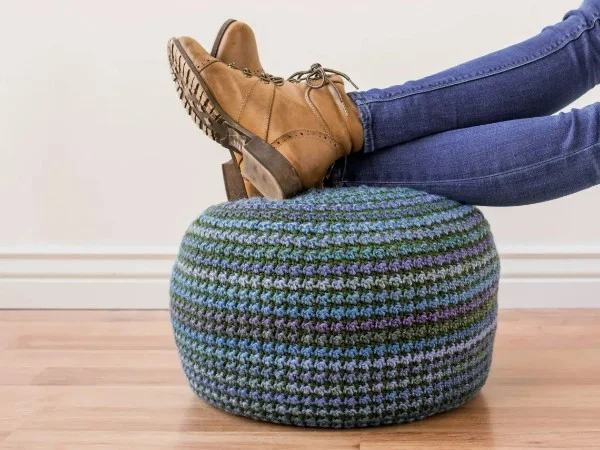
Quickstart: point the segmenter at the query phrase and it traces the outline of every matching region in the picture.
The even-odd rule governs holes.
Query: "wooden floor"
[[[501,311],[491,376],[481,394],[463,408],[416,423],[372,429],[339,431],[304,429],[262,423],[229,415],[205,404],[191,393],[180,369],[166,312],[0,311],[0,448],[5,449],[193,449],[289,449],[306,448],[382,450],[409,449],[565,448],[600,448],[600,310],[564,311]]]

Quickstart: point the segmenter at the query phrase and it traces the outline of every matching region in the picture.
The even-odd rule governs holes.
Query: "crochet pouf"
[[[360,187],[312,191],[284,202],[255,198],[212,206],[191,225],[183,240],[171,279],[171,318],[183,368],[194,392],[204,400],[231,413],[267,421],[302,426],[345,428],[409,422],[460,406],[473,397],[485,383],[490,366],[496,325],[499,259],[487,221],[477,208],[409,189]]]

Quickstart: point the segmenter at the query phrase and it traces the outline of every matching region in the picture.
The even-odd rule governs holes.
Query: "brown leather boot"
[[[211,55],[227,64],[233,63],[257,73],[264,73],[258,53],[257,43],[252,29],[246,24],[230,18],[223,24],[218,33],[212,48]],[[242,177],[240,166],[244,164],[241,153],[231,151],[231,160],[221,165],[227,198],[231,201],[262,195],[250,182]],[[187,100],[179,86],[181,100],[192,118],[198,123],[198,118],[195,117],[193,109],[189,109]]]
[[[292,196],[306,189],[320,187],[329,167],[338,159],[362,148],[363,142],[363,131],[358,109],[345,93],[343,74],[314,65],[308,71],[298,72],[287,80],[262,73],[258,74],[226,64],[210,55],[193,38],[183,37],[169,40],[168,49],[171,66],[190,110],[197,116],[200,127],[212,138],[228,149],[242,153],[243,159],[242,174],[266,197],[281,199]]]

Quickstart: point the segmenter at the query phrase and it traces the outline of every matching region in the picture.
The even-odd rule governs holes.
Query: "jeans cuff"
[[[371,152],[375,150],[373,133],[372,128],[372,116],[369,106],[362,92],[351,92],[347,94],[354,103],[355,103],[359,110],[363,127],[364,141],[363,151],[366,153]]]

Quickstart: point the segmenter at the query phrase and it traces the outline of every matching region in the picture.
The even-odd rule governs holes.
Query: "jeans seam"
[[[483,176],[459,179],[445,180],[420,181],[400,182],[372,181],[361,181],[360,184],[366,184],[364,183],[381,185],[392,184],[400,184],[404,186],[409,185],[423,185],[435,183],[436,184],[448,184],[466,182],[480,181],[498,177],[511,175],[520,172],[525,171],[542,166],[574,156],[576,156],[587,151],[596,148],[594,147],[600,148],[600,143],[595,143],[577,151],[564,155],[560,155],[537,163],[503,172]],[[344,183],[354,183],[352,182],[346,181],[342,178],[339,182]]]
[[[600,13],[597,12],[592,15],[592,20],[584,22],[573,31],[564,36],[557,42],[546,48],[544,52],[536,56],[536,53],[524,60],[513,62],[500,67],[490,69],[486,72],[481,71],[463,76],[459,78],[451,78],[432,84],[416,87],[410,90],[398,94],[386,94],[389,96],[366,100],[362,100],[364,104],[379,103],[397,100],[415,95],[434,91],[485,78],[509,71],[541,60],[565,47],[578,39],[585,33],[596,27],[600,18]]]

